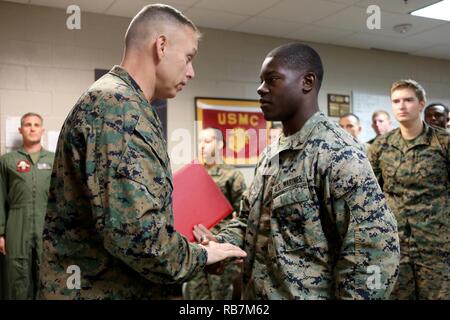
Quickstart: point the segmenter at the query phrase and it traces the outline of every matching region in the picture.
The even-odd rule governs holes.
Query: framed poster
[[[226,164],[241,166],[251,166],[255,165],[262,150],[266,147],[269,135],[270,122],[266,121],[260,108],[259,100],[247,100],[195,97],[197,137],[202,129],[207,128],[214,128],[220,130],[224,139],[223,157]]]
[[[336,94],[328,94],[327,97],[328,112],[328,116],[333,117],[338,117],[342,116],[351,112],[350,103],[350,96],[348,95]]]

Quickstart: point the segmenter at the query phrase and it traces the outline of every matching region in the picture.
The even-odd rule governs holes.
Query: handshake
[[[214,274],[222,274],[224,269],[223,261],[228,258],[238,258],[236,263],[242,264],[243,260],[247,255],[245,251],[234,245],[227,243],[218,243],[217,240],[211,232],[203,225],[199,223],[199,225],[194,226],[193,234],[199,245],[206,249],[207,253],[207,261],[205,270],[209,273]]]

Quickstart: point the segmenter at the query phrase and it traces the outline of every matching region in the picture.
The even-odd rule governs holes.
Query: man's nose
[[[268,92],[267,88],[265,84],[265,82],[262,82],[258,88],[257,89],[257,93],[261,96],[262,96],[266,93]]]
[[[189,79],[187,80],[191,80],[195,77],[195,73],[194,68],[192,64],[193,63],[189,63],[187,70],[186,77]]]

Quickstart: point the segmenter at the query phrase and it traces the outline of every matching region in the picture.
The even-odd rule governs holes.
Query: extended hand
[[[0,236],[0,253],[4,255],[6,255],[6,251],[5,238],[2,236]]]
[[[246,257],[247,253],[238,247],[228,243],[218,243],[211,241],[207,244],[199,244],[207,250],[207,254],[208,256],[206,265],[210,265],[228,258],[232,258],[234,257],[238,258],[242,258]]]
[[[194,236],[199,243],[204,244],[208,244],[210,240],[211,241],[217,242],[217,240],[214,236],[204,225],[200,224],[195,226],[194,227],[193,232]]]

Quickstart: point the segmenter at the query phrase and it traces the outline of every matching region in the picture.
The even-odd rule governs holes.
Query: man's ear
[[[419,101],[420,108],[420,112],[424,111],[425,105],[426,107],[426,102],[424,101]]]
[[[224,142],[222,140],[218,140],[220,141],[217,141],[217,148],[218,150],[222,150],[224,147]]]
[[[167,37],[164,35],[159,35],[156,40],[156,44],[155,42],[156,48],[156,53],[158,60],[162,60],[165,55],[165,52],[167,48]]]
[[[302,89],[304,93],[307,93],[314,89],[317,78],[315,74],[311,72],[309,72],[305,74],[302,79]]]

